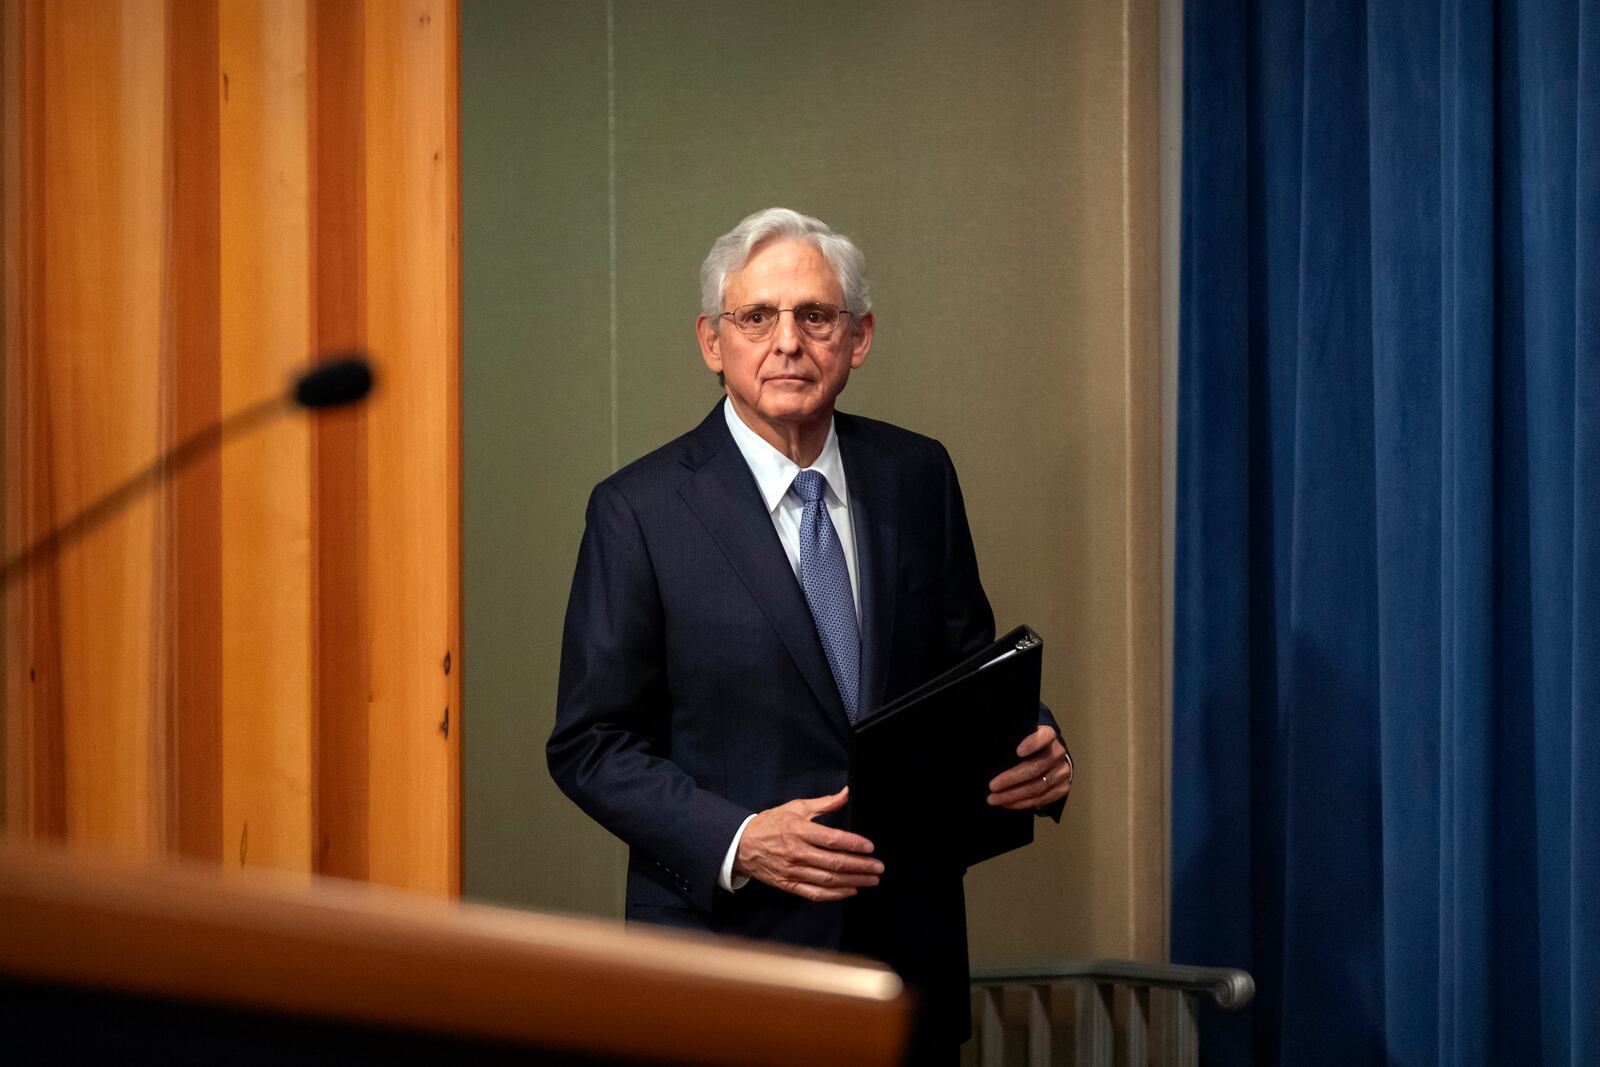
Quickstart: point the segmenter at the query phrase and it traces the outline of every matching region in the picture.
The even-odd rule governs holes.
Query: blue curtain
[[[1185,3],[1181,351],[1173,820],[1173,959],[1250,968],[1259,999],[1243,1016],[1205,1020],[1206,1059],[1221,1064],[1595,1064],[1600,1056],[1600,3],[1569,0],[1213,1]]]

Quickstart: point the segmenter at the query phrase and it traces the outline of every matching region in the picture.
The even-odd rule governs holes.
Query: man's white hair
[[[858,318],[872,310],[863,253],[849,238],[835,233],[822,221],[786,208],[772,207],[755,212],[745,218],[733,229],[715,241],[701,268],[702,313],[718,323],[727,276],[742,269],[756,250],[774,240],[790,239],[804,241],[816,247],[834,270],[842,290],[846,310]]]

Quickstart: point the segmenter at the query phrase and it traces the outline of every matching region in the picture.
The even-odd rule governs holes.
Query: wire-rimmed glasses
[[[848,317],[851,313],[832,304],[808,301],[792,308],[782,308],[767,304],[747,304],[721,313],[719,317],[730,319],[743,335],[753,340],[763,340],[773,333],[783,312],[792,312],[796,326],[801,332],[812,339],[821,340],[831,337],[844,317]]]

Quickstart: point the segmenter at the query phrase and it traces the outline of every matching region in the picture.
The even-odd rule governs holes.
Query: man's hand
[[[1050,726],[1041,724],[1018,745],[1017,754],[1023,760],[989,782],[990,794],[986,801],[992,806],[1001,806],[1011,810],[1037,809],[1054,803],[1069,795],[1072,779],[1072,765],[1060,740]]]
[[[847,800],[848,788],[830,796],[797,799],[761,812],[749,821],[739,841],[734,867],[735,872],[813,901],[841,900],[855,895],[859,887],[877,886],[884,864],[868,856],[875,846],[865,837],[814,823],[815,816],[842,808]]]

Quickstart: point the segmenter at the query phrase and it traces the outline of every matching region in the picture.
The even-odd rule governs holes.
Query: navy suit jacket
[[[696,429],[621,470],[598,486],[591,496],[565,623],[556,725],[546,750],[551,773],[565,793],[629,846],[627,919],[818,947],[864,951],[887,960],[921,991],[923,1007],[950,1020],[957,1041],[967,1032],[967,965],[964,905],[959,875],[946,885],[882,886],[845,903],[813,903],[753,881],[732,895],[718,888],[718,872],[735,833],[747,815],[797,798],[829,795],[846,784],[850,726],[799,583],[719,404]],[[861,707],[868,712],[994,640],[994,620],[982,588],[955,470],[939,442],[878,421],[835,414],[857,549],[863,637]]]

